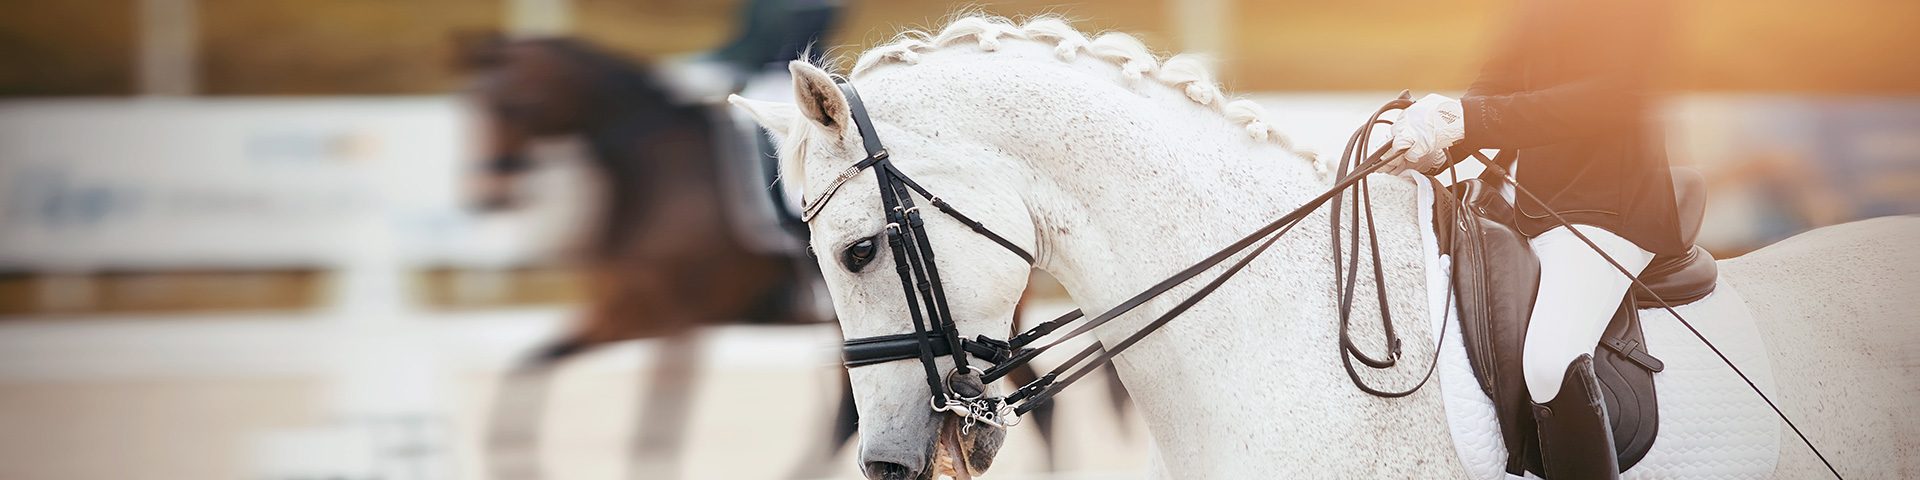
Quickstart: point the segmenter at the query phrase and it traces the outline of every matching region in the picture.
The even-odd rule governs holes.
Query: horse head
[[[903,226],[889,220],[874,169],[848,170],[867,156],[847,98],[828,73],[810,64],[795,61],[792,65],[796,105],[732,98],[732,103],[748,111],[773,135],[782,153],[782,174],[814,213],[810,220],[810,244],[827,282],[846,339],[913,333],[917,316],[933,307],[912,297],[917,288],[899,268],[915,268],[901,261],[903,248],[915,248],[901,233]],[[922,362],[894,361],[852,369],[850,374],[862,423],[860,462],[869,478],[917,478],[964,468],[968,474],[986,471],[998,449],[1005,431],[991,426],[967,425],[929,407],[935,398]],[[877,135],[884,139],[889,163],[924,188],[1029,252],[1033,247],[1033,223],[1020,201],[1022,176],[1009,158],[988,149],[963,149],[920,133],[941,129],[940,125],[904,125],[887,122],[887,97],[868,98]],[[925,208],[923,237],[932,253],[919,258],[937,268],[946,304],[960,337],[1005,337],[1012,328],[1012,317],[1031,270],[1029,263],[953,218],[933,212],[932,199],[917,195],[911,201]],[[940,359],[937,368],[944,375],[957,369],[952,359]],[[984,368],[977,359],[970,367]]]
[[[733,98],[733,103],[752,113],[779,143],[783,175],[813,213],[811,240],[849,342],[890,335],[918,335],[916,294],[924,284],[946,293],[955,330],[949,345],[981,336],[1006,339],[1015,302],[1033,268],[1056,277],[1085,311],[1110,307],[1250,230],[1324,182],[1313,164],[1264,119],[1256,103],[1226,97],[1197,56],[1160,59],[1133,37],[1113,32],[1089,38],[1058,19],[1042,17],[1019,24],[993,17],[965,17],[935,32],[911,32],[861,55],[850,72],[856,92],[812,64],[793,63],[795,105]],[[977,360],[945,349],[948,355],[868,364],[850,370],[861,418],[862,464],[870,477],[974,473],[989,465],[1001,432],[928,407],[968,371],[955,369],[957,361]],[[1147,373],[1127,377],[1129,389],[1146,386],[1151,425],[1198,425],[1209,419],[1166,399],[1194,388],[1217,389],[1219,377],[1186,374],[1181,348],[1224,341],[1215,326],[1190,322],[1171,326],[1118,360],[1123,376],[1131,369]],[[891,244],[897,222],[887,217],[919,208],[925,233],[908,235],[934,253],[918,263],[938,266],[938,281],[926,282]],[[1108,345],[1170,305],[1157,304],[1090,333]],[[1255,313],[1241,303],[1277,301],[1268,295],[1211,304],[1245,318]],[[1285,326],[1261,322],[1245,329],[1277,337]],[[1243,410],[1249,397],[1210,398]],[[1194,432],[1233,432],[1250,424],[1234,423]],[[864,144],[866,123],[885,146]],[[973,436],[951,434],[955,424]]]

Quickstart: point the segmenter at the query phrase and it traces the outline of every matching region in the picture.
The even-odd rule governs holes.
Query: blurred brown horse
[[[593,343],[677,335],[699,325],[721,322],[807,323],[831,319],[794,316],[792,287],[813,276],[809,261],[795,256],[758,253],[736,240],[719,184],[719,142],[733,142],[738,134],[722,130],[724,113],[701,105],[676,102],[656,85],[649,73],[581,42],[565,39],[538,39],[498,43],[490,53],[466,56],[479,73],[473,92],[486,110],[486,136],[491,158],[474,185],[482,210],[503,210],[519,204],[515,182],[534,162],[524,153],[531,140],[572,135],[582,137],[604,185],[604,208],[587,255],[591,260],[593,307],[581,324],[580,341]]]
[[[600,217],[582,263],[589,277],[588,308],[567,331],[516,367],[497,394],[489,440],[490,466],[494,478],[536,478],[538,474],[536,436],[549,373],[558,362],[596,346],[634,339],[660,338],[634,448],[638,477],[657,478],[676,476],[677,441],[682,437],[699,348],[691,333],[699,326],[726,323],[789,324],[827,322],[804,304],[813,263],[796,255],[767,254],[744,246],[730,224],[721,181],[722,142],[738,142],[722,111],[674,100],[647,70],[579,41],[558,38],[508,41],[491,36],[464,40],[462,65],[476,77],[469,93],[483,110],[488,157],[473,185],[479,208],[492,211],[511,208],[521,203],[514,185],[534,164],[524,151],[536,139],[569,136],[582,138],[603,187]]]
[[[561,361],[597,346],[635,339],[660,339],[633,450],[637,478],[668,478],[677,475],[677,460],[699,348],[691,333],[699,326],[736,323],[785,324],[832,322],[806,303],[818,264],[800,254],[770,254],[745,246],[730,223],[722,186],[726,142],[744,142],[723,110],[674,99],[647,68],[575,39],[553,38],[507,41],[496,36],[475,36],[462,40],[461,66],[475,78],[468,93],[484,111],[487,160],[473,180],[477,208],[489,211],[507,210],[521,203],[515,184],[535,163],[525,152],[534,140],[568,136],[582,137],[604,186],[601,216],[582,263],[590,276],[588,309],[561,337],[546,344],[516,367],[497,391],[486,448],[492,479],[539,478],[537,435],[550,372]],[[851,393],[843,378],[841,400],[830,436],[798,471],[815,474],[857,431]],[[1052,465],[1052,407],[1036,408],[1033,419]],[[1028,366],[1009,375],[1013,382],[1030,382],[1038,375]],[[766,233],[804,235],[804,226],[796,223],[789,231]],[[1123,394],[1112,397],[1117,411],[1126,402]]]

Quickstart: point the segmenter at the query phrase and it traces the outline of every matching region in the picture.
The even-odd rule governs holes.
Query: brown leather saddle
[[[1522,370],[1522,350],[1539,278],[1539,264],[1526,239],[1514,226],[1514,208],[1499,192],[1499,179],[1471,179],[1436,191],[1435,228],[1441,251],[1451,254],[1460,325],[1470,366],[1481,388],[1493,401],[1508,452],[1507,473],[1522,475],[1524,471],[1542,472],[1534,422]],[[1696,245],[1686,255],[1657,256],[1639,276],[1658,299],[1634,288],[1623,300],[1594,352],[1596,374],[1599,378],[1622,472],[1646,456],[1657,436],[1658,414],[1653,375],[1665,369],[1663,363],[1647,349],[1637,310],[1660,307],[1660,298],[1675,306],[1693,302],[1713,292],[1718,275],[1714,257]],[[1694,242],[1704,211],[1704,179],[1692,169],[1673,168],[1673,179],[1683,242]]]

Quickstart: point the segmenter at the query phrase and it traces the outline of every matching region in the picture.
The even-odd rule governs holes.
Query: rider
[[[1590,355],[1632,283],[1601,256],[1548,213],[1556,211],[1610,257],[1637,275],[1658,254],[1683,254],[1664,140],[1648,119],[1658,107],[1649,87],[1670,27],[1667,0],[1532,0],[1521,5],[1514,25],[1461,100],[1429,94],[1407,109],[1392,128],[1393,144],[1387,156],[1395,169],[1429,172],[1478,149],[1499,149],[1493,162],[1506,166],[1539,201],[1506,189],[1503,193],[1518,206],[1517,224],[1540,261],[1540,282],[1522,354],[1527,389],[1534,406],[1546,479],[1618,478],[1618,463]],[[1499,179],[1490,169],[1482,178]]]

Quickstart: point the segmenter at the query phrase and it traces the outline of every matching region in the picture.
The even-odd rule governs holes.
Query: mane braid
[[[1248,135],[1257,140],[1271,142],[1308,160],[1324,175],[1325,169],[1311,153],[1296,148],[1288,137],[1265,120],[1266,110],[1255,101],[1231,98],[1213,79],[1202,56],[1182,53],[1161,61],[1137,38],[1124,33],[1107,32],[1090,39],[1061,18],[1050,16],[1033,17],[1019,24],[1005,17],[969,14],[948,24],[936,33],[915,29],[900,32],[894,41],[874,48],[860,55],[854,65],[851,75],[858,76],[875,67],[892,63],[917,64],[923,53],[942,49],[964,41],[975,45],[983,51],[997,51],[1004,40],[1011,39],[1048,43],[1054,46],[1055,57],[1070,63],[1083,54],[1113,63],[1127,80],[1150,79],[1183,92],[1186,98],[1222,114],[1245,129]]]

